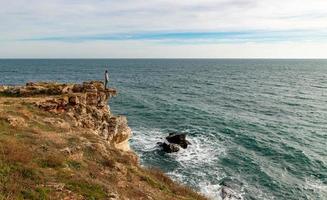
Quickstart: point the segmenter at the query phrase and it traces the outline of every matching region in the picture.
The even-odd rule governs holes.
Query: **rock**
[[[120,199],[118,193],[114,192],[108,192],[107,196],[109,199],[110,200],[119,200]]]
[[[77,96],[71,96],[69,99],[69,103],[72,105],[76,105],[79,104],[79,100]]]
[[[105,88],[104,89],[104,85],[103,81],[91,81],[87,83],[94,85],[92,86],[96,86],[94,87],[99,91],[103,91]]]
[[[87,93],[86,94],[86,104],[89,105],[96,106],[98,103],[98,98],[97,93],[93,92],[89,92]]]
[[[44,98],[33,103],[41,109],[56,114],[65,114],[69,119],[73,127],[80,127],[89,129],[89,132],[92,132],[101,136],[114,147],[121,150],[126,151],[130,151],[128,141],[131,136],[131,129],[128,127],[126,117],[120,116],[113,116],[110,111],[108,104],[108,100],[113,96],[116,95],[116,90],[112,88],[105,89],[102,81],[91,81],[80,84],[68,84],[41,82],[30,82],[23,86],[13,86],[9,87],[5,86],[0,86],[0,93],[10,96],[19,97],[30,97],[36,95]],[[50,124],[54,124],[66,131],[70,131],[71,127],[66,121],[56,121],[50,117],[44,120]],[[16,118],[10,118],[8,120],[12,126],[24,126],[24,119]]]
[[[8,86],[6,86],[0,85],[0,92],[2,92],[8,89]]]
[[[127,125],[127,121],[126,117],[122,116],[118,116],[116,117],[111,117],[108,121],[108,127],[107,125],[108,133],[108,140],[111,140],[114,144],[115,147],[119,149],[124,150],[126,151],[130,149],[129,147],[128,140],[131,136],[132,135],[131,130]]]
[[[186,134],[182,133],[170,133],[169,136],[166,137],[166,141],[164,142],[158,142],[157,144],[161,147],[164,152],[169,153],[178,152],[180,149],[180,147],[184,149],[186,149],[190,143],[190,142],[186,140]]]
[[[9,121],[10,126],[15,127],[26,127],[27,125],[24,119],[24,118],[16,116],[8,116],[7,119],[8,123]]]
[[[60,151],[67,155],[71,155],[72,153],[72,152],[71,148],[67,147],[61,150]]]
[[[74,84],[74,85],[72,89],[73,92],[75,93],[79,93],[83,92],[83,85],[79,84]]]
[[[93,84],[91,83],[93,82],[83,82],[83,91],[86,92],[94,93],[98,91],[96,86]]]
[[[183,148],[185,149],[187,148],[189,144],[191,144],[190,142],[186,140],[186,134],[182,133],[170,133],[169,136],[166,137],[166,140],[170,143],[177,144]]]
[[[62,93],[65,94],[71,93],[72,92],[72,88],[74,88],[70,85],[64,85],[62,89]]]
[[[28,97],[38,95],[58,95],[74,93],[103,93],[99,96],[105,96],[106,101],[110,96],[116,95],[116,90],[111,88],[112,89],[104,89],[103,82],[99,81],[91,81],[89,82],[83,82],[83,84],[65,84],[53,82],[35,82],[37,83],[32,82],[26,83],[26,86],[10,86],[12,87],[4,86],[0,86],[0,92],[8,95],[22,97]]]
[[[178,145],[177,144],[173,144],[164,142],[165,143],[161,143],[160,145],[162,148],[164,152],[169,153],[178,152],[180,149]]]

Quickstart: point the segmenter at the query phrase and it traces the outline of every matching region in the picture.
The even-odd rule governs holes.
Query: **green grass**
[[[0,97],[19,97],[22,95],[18,94],[12,94],[4,92],[0,92]]]
[[[0,118],[0,135],[4,134],[8,134],[10,126],[8,121],[6,119]]]
[[[74,191],[82,195],[88,199],[89,200],[94,200],[103,199],[106,197],[106,193],[102,187],[100,185],[94,184],[89,183],[82,180],[78,180],[74,181],[70,181],[66,183],[66,187],[70,190]]]
[[[4,188],[4,184],[9,181],[10,175],[9,177],[11,170],[11,168],[9,164],[5,163],[0,160],[0,189],[3,190]],[[1,194],[1,190],[0,192]]]
[[[51,199],[48,196],[50,189],[45,187],[39,187],[35,189],[31,189],[23,190],[21,193],[21,195],[22,199],[37,200],[44,200]]]
[[[189,189],[176,184],[161,172],[156,170],[142,169],[138,164],[133,154],[119,151],[104,143],[102,138],[83,129],[73,127],[68,134],[55,121],[65,121],[69,123],[70,118],[62,114],[51,113],[38,108],[33,102],[34,98],[0,98],[0,193],[0,200],[19,199],[54,199],[60,195],[65,195],[45,183],[51,182],[65,184],[65,190],[69,190],[73,196],[80,195],[89,200],[106,199],[108,190],[116,192],[122,197],[133,199],[144,198],[146,193],[153,194],[154,199],[204,199]],[[23,118],[23,126],[10,125],[8,121],[9,116]],[[61,151],[67,147],[74,149],[71,155],[67,156]],[[49,122],[44,118],[54,118],[54,123]],[[35,98],[37,103],[43,99]],[[86,141],[93,144],[88,146]]]
[[[52,154],[54,153],[46,155],[42,160],[41,158],[38,162],[38,163],[40,167],[47,168],[59,168],[63,167],[63,166],[65,159],[63,156],[56,154]]]
[[[80,170],[82,168],[82,164],[80,162],[72,160],[68,160],[70,161],[67,161],[67,165],[71,168],[76,170]]]
[[[42,131],[49,132],[61,132],[61,130],[48,124],[42,123],[35,121],[32,122],[33,126],[34,127]]]

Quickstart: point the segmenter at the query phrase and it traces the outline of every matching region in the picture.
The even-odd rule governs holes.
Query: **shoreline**
[[[18,189],[10,195],[18,197],[34,196],[38,198],[42,195],[50,195],[60,200],[62,194],[75,199],[87,199],[93,197],[97,199],[129,199],[137,196],[143,199],[207,199],[187,187],[177,184],[157,169],[147,169],[140,166],[137,155],[129,149],[128,140],[131,136],[131,131],[127,124],[127,119],[122,116],[114,116],[107,105],[110,98],[117,94],[116,89],[104,89],[102,83],[98,81],[93,81],[80,84],[40,83],[28,83],[24,86],[0,86],[0,104],[4,106],[0,110],[1,134],[1,143],[11,149],[0,158],[0,167],[6,166],[11,169],[18,164],[24,172],[26,167],[34,173],[29,177],[12,178],[11,176],[15,170],[5,176],[14,180],[14,184]],[[20,155],[22,153],[16,149],[22,147],[32,156]],[[12,186],[5,186],[3,196],[8,193]],[[15,137],[20,134],[23,139]],[[27,157],[24,161],[19,157]],[[9,141],[16,144],[11,146]],[[22,184],[29,181],[28,185]],[[37,182],[33,181],[41,179]]]

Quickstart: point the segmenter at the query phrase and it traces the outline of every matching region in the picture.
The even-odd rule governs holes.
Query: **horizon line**
[[[255,59],[260,60],[327,60],[327,57],[323,58],[315,57],[309,58],[311,57],[307,57],[299,58],[301,57],[295,58],[297,57],[293,58],[292,57],[288,58],[277,58],[279,57],[273,58],[260,57],[244,58],[239,57],[229,58],[219,57],[215,58],[209,57],[208,58],[204,57],[196,57],[192,58],[188,57],[170,57],[172,58],[164,57],[114,57],[106,57],[100,58],[102,57],[96,58],[91,58],[73,57],[69,58],[59,57],[48,58],[44,57],[44,58],[33,57],[29,57],[23,58],[25,57],[21,57],[13,58],[15,57],[1,58],[0,56],[0,60],[4,60],[23,59],[45,59],[43,60],[48,59],[48,60],[55,59],[68,59],[66,60],[73,59],[83,59],[87,60],[106,59],[118,60],[125,59],[136,59],[134,60],[141,59],[150,59],[154,60],[159,59],[168,59],[166,60],[173,59],[182,59],[189,60],[196,59],[200,60],[201,59],[205,59],[209,60],[209,59],[213,60],[217,59],[224,60],[251,60]]]

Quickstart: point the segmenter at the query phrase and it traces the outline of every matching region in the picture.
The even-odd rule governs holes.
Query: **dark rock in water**
[[[169,136],[166,137],[166,141],[164,142],[158,142],[157,145],[159,145],[161,147],[164,152],[169,153],[178,152],[180,149],[180,147],[186,149],[188,145],[192,144],[190,142],[186,140],[186,134],[182,133],[170,133]]]
[[[169,153],[178,152],[180,149],[178,145],[176,144],[172,144],[170,143],[168,144],[164,142],[165,143],[161,143],[159,144],[162,148],[164,152]]]
[[[182,133],[170,133],[169,136],[166,137],[166,140],[170,143],[177,144],[183,148],[186,149],[189,144],[191,144],[190,142],[186,140],[186,134]]]

